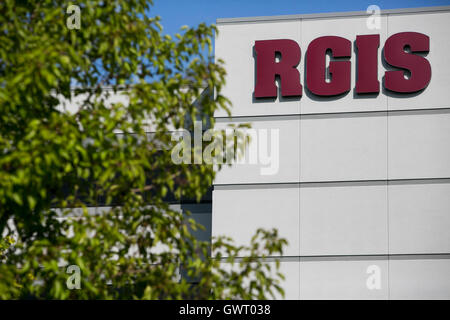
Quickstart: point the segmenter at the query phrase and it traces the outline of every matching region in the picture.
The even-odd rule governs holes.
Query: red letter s
[[[420,91],[427,86],[431,78],[431,67],[428,60],[421,56],[412,54],[415,52],[429,52],[429,37],[425,34],[414,32],[402,32],[390,36],[386,41],[384,49],[384,57],[387,63],[395,67],[409,70],[411,74],[408,80],[404,76],[404,71],[385,71],[385,88],[394,92],[409,93]],[[411,53],[404,52],[406,45],[410,47]]]

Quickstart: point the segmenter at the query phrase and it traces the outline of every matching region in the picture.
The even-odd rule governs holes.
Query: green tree
[[[174,38],[163,34],[159,19],[151,16],[151,2],[146,0],[78,1],[80,16],[74,11],[66,12],[69,4],[54,0],[0,1],[0,231],[3,238],[0,248],[0,298],[85,299],[129,298],[166,299],[194,298],[231,299],[267,298],[281,291],[277,261],[275,269],[259,258],[280,254],[286,241],[278,238],[276,230],[259,230],[248,247],[235,246],[230,238],[219,237],[208,243],[197,241],[191,231],[202,227],[185,215],[171,208],[165,199],[169,193],[177,199],[186,197],[199,200],[211,185],[215,172],[212,165],[173,164],[170,152],[174,144],[168,132],[178,128],[191,128],[191,118],[214,125],[213,112],[218,109],[229,110],[229,101],[221,94],[225,72],[221,61],[214,62],[210,43],[216,27],[202,24],[194,28],[185,27]],[[81,272],[81,290],[67,290],[66,265],[77,265]],[[109,208],[98,214],[88,214],[87,206],[96,206],[101,202]],[[127,104],[110,102],[110,95],[119,93],[127,97]],[[64,107],[66,101],[78,101],[75,111]],[[214,94],[204,94],[205,87],[214,88]],[[76,17],[81,24],[76,28]],[[153,134],[148,136],[149,125]]]

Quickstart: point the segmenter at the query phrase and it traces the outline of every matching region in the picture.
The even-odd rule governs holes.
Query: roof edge
[[[346,12],[337,12],[319,13],[303,14],[287,15],[265,16],[246,17],[228,18],[220,18],[216,19],[216,24],[240,23],[272,21],[295,20],[305,19],[326,18],[341,17],[364,16],[369,14],[365,11],[350,11]],[[430,7],[404,8],[398,9],[385,9],[380,11],[381,15],[392,14],[401,14],[429,12],[450,11],[450,6],[432,6]]]

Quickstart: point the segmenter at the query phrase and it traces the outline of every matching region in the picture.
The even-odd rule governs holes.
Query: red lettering
[[[309,44],[307,52],[307,87],[313,94],[324,96],[330,96],[342,94],[350,90],[350,81],[351,65],[350,61],[330,61],[329,70],[332,78],[330,82],[326,82],[325,77],[325,57],[327,50],[331,50],[333,57],[338,58],[349,58],[351,55],[351,42],[345,38],[334,36],[324,36],[314,40]]]
[[[256,82],[254,94],[255,98],[277,98],[277,88],[275,84],[275,77],[279,75],[281,83],[281,94],[283,97],[294,96],[302,96],[302,86],[300,82],[300,74],[297,68],[301,58],[301,51],[299,45],[294,40],[281,39],[283,40],[272,40],[256,41],[255,46],[256,58],[257,62],[256,67]],[[281,57],[279,62],[276,61],[276,53],[280,53]]]
[[[402,32],[390,36],[386,41],[384,49],[384,57],[387,63],[395,67],[409,70],[410,74],[408,80],[404,75],[404,71],[385,71],[385,88],[392,91],[404,93],[410,93],[419,91],[427,86],[431,78],[431,67],[429,61],[422,56],[413,54],[416,52],[429,52],[429,37],[423,34],[414,32]],[[411,53],[404,51],[409,46]]]
[[[281,89],[281,97],[302,96],[302,86],[300,80],[300,74],[297,68],[301,58],[301,50],[296,41],[287,39],[279,40],[264,40],[255,42],[256,64],[256,80],[254,94],[254,98],[276,98],[278,89],[275,82],[277,75],[280,79]],[[392,35],[386,40],[384,48],[384,59],[389,65],[403,70],[386,71],[384,85],[387,90],[402,93],[412,93],[424,89],[429,83],[431,79],[431,66],[428,60],[422,56],[414,53],[429,52],[429,37],[423,34],[415,32],[403,32]],[[326,81],[326,53],[331,50],[332,58],[349,58],[351,54],[351,42],[344,38],[336,36],[324,36],[315,39],[309,45],[306,54],[306,83],[309,90],[314,94],[320,96],[336,96],[349,91],[351,84],[351,61],[333,59],[329,64],[330,81]],[[357,94],[366,93],[378,93],[380,89],[380,83],[378,77],[378,49],[380,45],[380,37],[377,33],[372,35],[357,35],[355,43],[357,54],[357,61],[355,90]],[[278,62],[276,58],[277,52],[281,57]],[[409,77],[405,77],[405,72],[409,72]]]
[[[380,40],[380,36],[378,35],[358,35],[355,43],[358,51],[357,74],[355,89],[357,93],[377,93],[380,91],[378,77],[378,49]]]

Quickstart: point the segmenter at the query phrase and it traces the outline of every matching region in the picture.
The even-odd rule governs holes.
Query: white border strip
[[[219,18],[215,21],[217,25],[221,24],[236,23],[259,22],[277,21],[290,20],[309,19],[328,18],[343,17],[364,16],[368,15],[366,11],[352,11],[348,12],[336,12],[322,13],[302,14],[288,15],[266,16],[247,17],[227,18]],[[399,9],[391,9],[381,10],[381,15],[392,14],[424,13],[446,11],[450,11],[450,6],[436,6],[432,7],[405,8]]]

